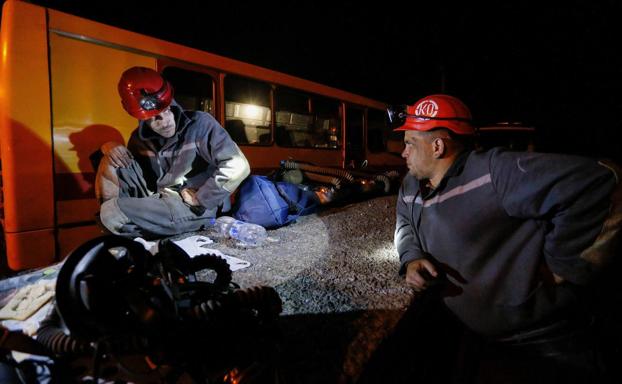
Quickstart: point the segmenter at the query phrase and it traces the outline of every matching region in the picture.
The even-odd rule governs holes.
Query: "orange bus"
[[[18,270],[46,265],[59,260],[85,240],[101,234],[94,220],[98,207],[93,190],[95,173],[90,158],[104,142],[113,140],[125,143],[137,123],[122,110],[116,87],[121,73],[132,65],[158,69],[174,86],[177,100],[185,109],[198,109],[209,112],[227,129],[246,155],[255,174],[278,166],[280,160],[289,158],[325,166],[340,167],[365,162],[370,167],[399,167],[403,160],[386,150],[390,131],[385,122],[385,103],[282,73],[23,2],[8,0],[3,7],[1,34],[2,59],[0,63],[0,151],[2,187],[2,233],[5,251],[4,260],[9,269]]]

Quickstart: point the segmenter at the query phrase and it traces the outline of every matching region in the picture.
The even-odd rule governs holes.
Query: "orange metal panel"
[[[156,68],[156,62],[153,58],[56,35],[50,34],[53,128],[57,173],[77,173],[94,172],[88,157],[104,143],[108,141],[127,142],[131,133],[137,125],[137,120],[126,113],[122,107],[116,86],[123,71],[133,66]]]
[[[96,214],[99,210],[99,205],[95,198],[92,199],[82,199],[59,201],[56,202],[57,210],[57,215],[58,225],[69,224],[83,222],[95,222]]]
[[[43,230],[15,233],[5,233],[5,236],[8,266],[13,270],[20,270],[41,267],[52,264],[55,260],[54,252],[55,246],[54,234],[52,229],[47,229]]]
[[[83,226],[71,228],[63,228],[58,231],[59,253],[59,257],[62,261],[69,253],[88,240],[103,235],[102,229],[95,225],[91,225],[89,226]]]
[[[384,166],[391,167],[405,167],[405,162],[398,153],[392,154],[387,152],[381,153],[372,153],[368,151],[366,157],[368,162],[368,166],[373,167],[371,166],[378,167]]]
[[[259,168],[278,168],[280,160],[291,158],[295,160],[303,160],[307,162],[311,162],[318,165],[339,167],[342,163],[341,150],[331,150],[311,148],[290,148],[274,146],[262,146],[240,145],[240,148],[249,161],[252,169]]]
[[[22,2],[7,1],[3,6],[2,29],[0,37],[2,53],[0,64],[0,151],[2,158],[5,219],[5,232],[29,231],[45,228],[51,228],[54,224],[50,109],[48,68],[47,35],[45,9]]]
[[[91,163],[90,156],[100,148],[103,143],[110,141],[126,143],[131,133],[137,125],[137,120],[128,115],[123,109],[117,91],[118,81],[123,71],[132,66],[141,66],[155,68],[157,62],[154,58],[66,37],[61,35],[50,34],[53,115],[54,160],[57,213],[57,221],[58,225],[94,220],[94,213],[98,208],[94,198],[94,187],[95,171]]]
[[[76,17],[49,9],[50,17],[50,28],[54,31],[60,31],[97,40],[104,44],[114,45],[147,53],[159,58],[165,58],[188,62],[240,75],[253,77],[262,80],[291,87],[302,89],[330,97],[342,99],[351,103],[372,106],[379,109],[385,109],[385,104],[365,97],[289,75],[246,63],[230,59],[206,52],[135,33]]]

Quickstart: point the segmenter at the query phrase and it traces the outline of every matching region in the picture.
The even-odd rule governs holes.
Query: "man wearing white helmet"
[[[395,242],[401,261],[400,273],[416,291],[422,292],[441,280],[445,286],[443,301],[462,323],[482,337],[510,348],[521,348],[530,343],[546,345],[556,352],[549,357],[569,377],[580,380],[589,374],[567,356],[577,357],[580,362],[591,351],[581,343],[568,347],[568,340],[576,341],[577,329],[585,330],[585,322],[591,321],[581,304],[585,289],[595,278],[612,253],[606,250],[619,230],[620,207],[611,200],[618,185],[618,176],[612,168],[593,160],[574,156],[505,151],[499,148],[484,152],[473,151],[470,144],[475,134],[469,109],[457,98],[446,95],[430,95],[401,111],[389,110],[389,118],[401,124],[396,130],[405,132],[403,156],[409,169],[398,196]],[[558,345],[549,341],[554,336],[563,341]]]
[[[244,155],[221,125],[208,113],[197,111],[185,111],[173,100],[173,86],[152,68],[132,67],[123,73],[117,87],[123,107],[129,114],[139,120],[138,128],[132,133],[127,148],[119,143],[107,143],[101,148],[104,156],[99,166],[96,182],[96,194],[102,204],[100,208],[100,221],[111,233],[132,237],[150,237],[165,236],[204,229],[211,224],[219,207],[227,203],[230,195],[250,172],[249,165]]]

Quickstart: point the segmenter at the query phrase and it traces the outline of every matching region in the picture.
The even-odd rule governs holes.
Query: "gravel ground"
[[[325,208],[314,214],[302,217],[288,226],[268,231],[269,241],[260,247],[248,248],[238,245],[235,240],[219,238],[210,232],[198,233],[210,237],[216,242],[207,246],[252,263],[250,267],[233,272],[233,281],[244,288],[262,285],[275,287],[283,303],[283,310],[276,323],[276,349],[272,351],[272,339],[262,352],[270,355],[281,375],[280,383],[349,383],[366,380],[368,367],[378,367],[374,372],[384,373],[387,360],[402,362],[402,352],[397,360],[384,352],[387,339],[403,339],[397,330],[405,321],[400,322],[411,309],[412,292],[397,274],[399,264],[393,241],[396,195],[390,195],[339,207]],[[179,240],[190,235],[175,237]]]
[[[267,232],[272,241],[255,248],[241,248],[232,240],[215,239],[216,243],[210,245],[224,253],[250,262],[251,266],[233,273],[233,280],[243,288],[259,285],[267,285],[275,288],[283,301],[283,312],[279,321],[283,336],[283,365],[290,376],[296,376],[296,382],[352,382],[356,380],[364,366],[378,346],[391,332],[405,312],[412,298],[412,293],[397,274],[399,264],[393,241],[396,195],[390,195],[336,208],[331,208],[300,218],[294,224]]]

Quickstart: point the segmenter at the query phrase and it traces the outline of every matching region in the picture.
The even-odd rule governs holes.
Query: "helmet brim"
[[[427,120],[420,122],[407,121],[403,125],[393,130],[394,131],[413,131],[426,132],[435,129],[444,128],[458,135],[475,135],[475,129],[469,122],[449,120],[444,121],[432,120]]]

